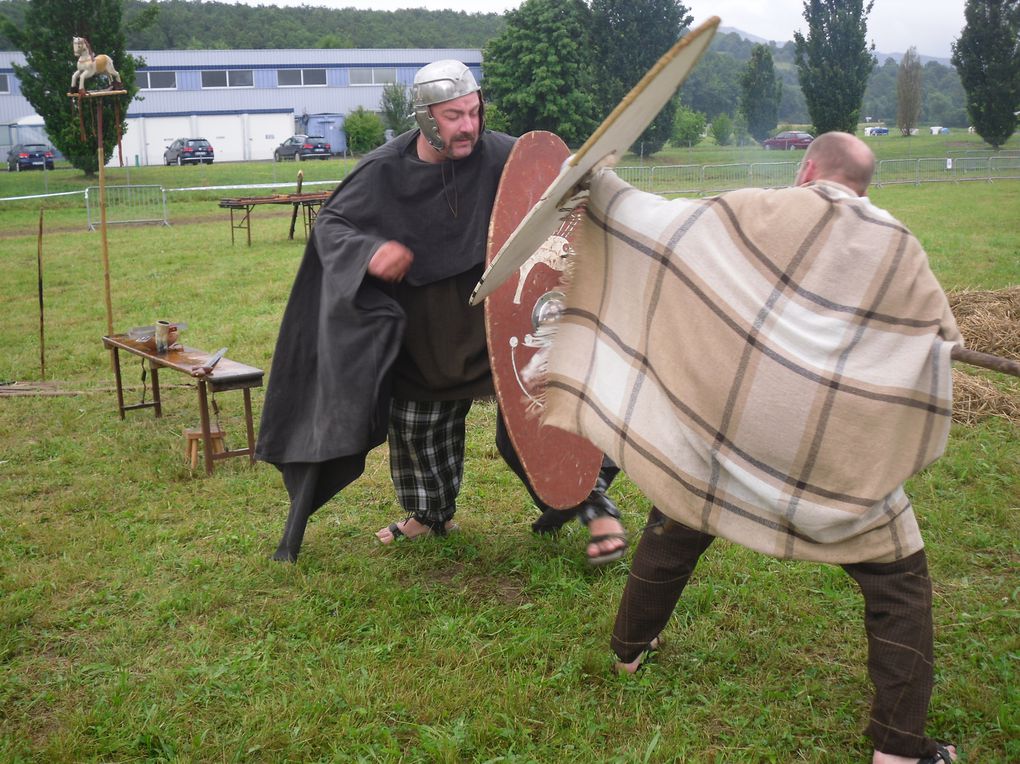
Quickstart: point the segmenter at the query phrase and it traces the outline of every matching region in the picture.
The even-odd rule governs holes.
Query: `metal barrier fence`
[[[710,165],[674,165],[617,167],[615,171],[623,179],[637,188],[660,195],[681,196],[706,196],[740,188],[779,188],[793,185],[801,162],[771,162]],[[990,156],[970,156],[981,152],[969,152],[965,155],[910,159],[882,160],[878,163],[873,181],[875,186],[942,182],[993,181],[997,180],[1020,179],[1020,151],[1003,151]]]
[[[1020,153],[1010,152],[1015,155],[999,155],[987,157],[965,156],[895,160],[881,160],[878,164],[874,181],[876,186],[910,183],[916,185],[934,182],[955,182],[980,181],[991,182],[995,180],[1020,179]]]
[[[958,156],[987,158],[998,157],[1020,157],[1020,149],[1001,149],[997,151],[989,149],[979,149],[953,150],[951,149],[946,152],[946,156]]]
[[[106,224],[141,223],[158,223],[169,226],[165,188],[157,185],[108,185],[105,189],[106,213]],[[94,230],[100,224],[99,193],[99,186],[89,186],[85,192],[85,201],[87,214],[88,230]]]

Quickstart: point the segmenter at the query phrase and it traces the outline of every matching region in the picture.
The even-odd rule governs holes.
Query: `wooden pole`
[[[967,349],[959,346],[954,346],[951,356],[953,360],[985,368],[1002,373],[1020,377],[1020,362],[991,354]]]
[[[41,381],[45,381],[46,377],[45,366],[44,314],[43,275],[42,243],[43,237],[44,209],[40,209],[37,246],[38,302],[39,300],[39,327],[40,349]]]
[[[289,239],[293,240],[294,236],[297,216],[299,211],[300,203],[296,202],[293,205],[292,215],[289,232]],[[297,195],[301,193],[303,181],[303,171],[298,171],[297,178],[296,191]]]
[[[104,276],[105,297],[107,317],[107,336],[114,335],[110,277],[109,256],[108,252],[105,171],[103,120],[103,106],[101,100],[95,100],[97,118],[99,179],[99,187],[102,257]]]

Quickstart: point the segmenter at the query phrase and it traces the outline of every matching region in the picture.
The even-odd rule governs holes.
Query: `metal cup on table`
[[[166,353],[172,343],[171,333],[176,327],[168,321],[164,320],[157,320],[155,326],[155,344],[157,353]]]

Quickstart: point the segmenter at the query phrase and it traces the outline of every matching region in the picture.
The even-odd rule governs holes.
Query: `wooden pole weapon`
[[[293,240],[295,231],[296,219],[298,215],[300,203],[296,201],[293,205],[292,215],[289,232],[289,239]],[[299,170],[297,176],[296,191],[297,195],[301,193],[303,181],[303,171]]]
[[[1013,360],[991,354],[976,351],[957,346],[953,348],[951,356],[953,360],[1015,376],[1020,377],[1020,361]]]

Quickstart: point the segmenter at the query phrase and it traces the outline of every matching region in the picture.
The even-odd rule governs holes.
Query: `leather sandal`
[[[619,521],[622,517],[619,509],[605,493],[601,480],[584,503],[578,509],[577,515],[579,519],[586,527],[595,519],[606,517],[611,517]],[[591,536],[587,545],[596,544],[609,540],[619,540],[623,542],[621,546],[608,552],[587,556],[589,564],[596,567],[603,566],[618,560],[624,556],[629,545],[626,532],[616,532]]]
[[[390,523],[387,527],[392,536],[391,541],[386,541],[376,536],[379,542],[386,545],[402,540],[410,542],[432,535],[445,536],[459,529],[459,526],[451,521],[446,522],[428,521],[412,515],[402,521]],[[401,522],[405,523],[413,518],[426,527],[425,529],[413,535],[406,534],[400,526]]]
[[[661,645],[661,640],[658,636],[653,638],[646,648],[640,652],[636,658],[629,662],[617,661],[614,665],[614,670],[619,674],[633,674],[638,671],[646,659],[650,657]]]

